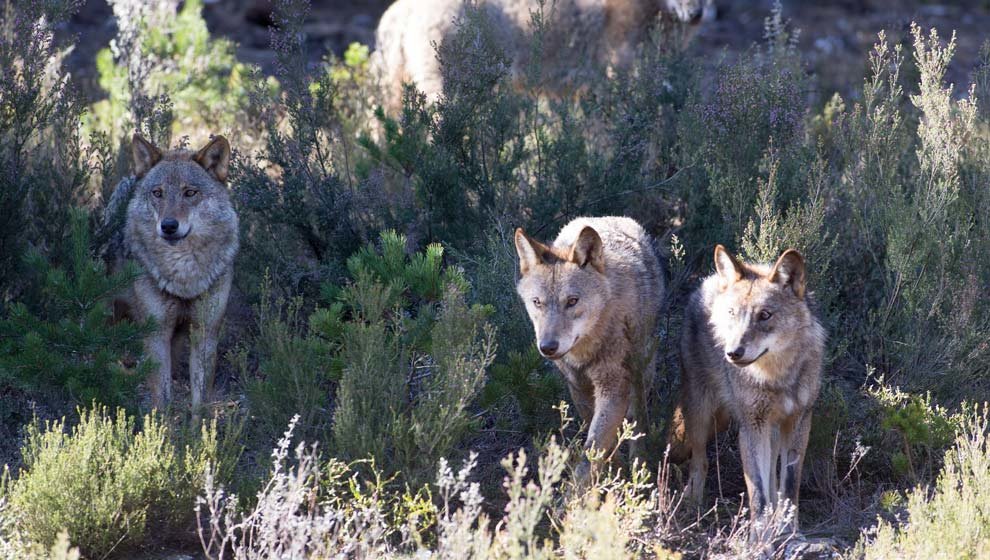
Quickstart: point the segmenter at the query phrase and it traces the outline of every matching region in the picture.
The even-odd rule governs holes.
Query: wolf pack
[[[680,343],[680,393],[668,428],[667,453],[672,461],[688,464],[685,496],[702,505],[708,470],[708,443],[720,432],[736,426],[751,517],[758,519],[786,500],[796,508],[814,404],[820,390],[826,335],[809,289],[807,264],[798,250],[787,249],[772,263],[745,262],[719,244],[712,253],[712,271],[692,293],[685,308]],[[625,421],[641,434],[650,426],[647,410],[661,355],[659,325],[668,288],[663,260],[652,236],[631,217],[579,217],[565,224],[553,240],[540,241],[519,228],[513,237],[519,265],[515,289],[531,321],[538,353],[555,365],[566,382],[574,408],[586,426],[585,453],[573,472],[578,480],[586,479],[613,459]],[[148,383],[151,407],[167,407],[173,399],[172,378],[177,365],[187,360],[192,413],[197,416],[210,396],[222,323],[230,294],[239,240],[238,220],[227,182],[231,148],[225,137],[216,136],[200,150],[163,150],[136,134],[131,145],[133,176],[119,185],[108,204],[108,214],[118,210],[125,216],[119,242],[109,259],[114,269],[135,260],[144,271],[115,302],[115,315],[156,324],[145,342],[145,356],[158,364]],[[619,8],[652,14],[663,6],[687,23],[701,19],[706,3],[649,0],[558,1],[580,20],[582,6],[601,4],[605,19],[619,17]],[[459,8],[461,0],[432,0],[440,7],[429,15],[421,43]],[[650,457],[643,438],[633,438],[628,445],[631,462],[655,465],[661,457]],[[482,4],[515,13],[527,0],[493,0]],[[433,82],[406,69],[393,68],[401,81]],[[637,37],[602,25],[598,30],[607,43],[610,37]],[[393,24],[387,12],[379,29],[380,48],[392,45],[380,36]],[[415,31],[407,19],[404,33],[390,38],[402,42]],[[402,10],[414,0],[398,0],[389,11]],[[407,64],[411,46],[390,53],[403,52]],[[613,54],[627,47],[613,44]]]

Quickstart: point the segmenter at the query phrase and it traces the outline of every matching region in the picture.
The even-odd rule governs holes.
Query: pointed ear
[[[597,231],[590,226],[586,226],[581,231],[578,238],[572,246],[569,260],[583,267],[590,264],[593,267],[600,273],[604,273],[603,243]]]
[[[547,247],[526,235],[522,228],[517,228],[515,235],[515,244],[519,260],[519,267],[521,275],[525,276],[529,272],[538,265],[544,262],[543,255],[548,251]]]
[[[218,180],[225,183],[227,178],[228,167],[230,159],[230,147],[228,142],[225,137],[217,135],[213,138],[210,143],[200,150],[192,159],[210,173]]]
[[[720,278],[722,289],[726,288],[742,278],[743,274],[743,270],[742,266],[734,256],[723,246],[720,244],[715,247],[714,259],[716,270]]]
[[[788,249],[779,257],[774,266],[770,276],[770,280],[785,286],[790,286],[794,293],[799,299],[803,299],[805,295],[806,283],[806,271],[804,259],[798,251],[793,249]]]
[[[133,171],[136,178],[140,179],[153,167],[161,160],[161,153],[159,149],[145,139],[139,134],[135,133],[132,139],[132,144],[131,148],[132,154]]]

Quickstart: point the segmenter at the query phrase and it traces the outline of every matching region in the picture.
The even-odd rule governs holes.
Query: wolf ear
[[[135,177],[139,179],[142,177],[161,160],[161,151],[145,139],[139,134],[135,133],[132,139],[132,147],[131,145],[133,169]]]
[[[806,286],[806,271],[804,259],[798,251],[793,249],[788,249],[779,257],[774,266],[770,277],[771,281],[781,284],[785,286],[790,286],[796,296],[800,299],[804,298]]]
[[[535,267],[544,262],[544,254],[549,251],[546,246],[531,238],[524,232],[522,228],[517,228],[514,239],[517,252],[519,259],[519,265],[520,273],[524,276]]]
[[[225,183],[227,178],[228,168],[230,157],[230,146],[225,137],[217,135],[210,142],[194,156],[193,160],[214,176],[219,181]]]
[[[729,286],[742,278],[743,272],[742,266],[737,259],[726,250],[725,247],[720,244],[715,247],[714,260],[717,272],[720,278],[723,289]]]
[[[604,273],[603,243],[600,237],[596,230],[590,226],[586,226],[581,231],[577,239],[571,249],[570,260],[582,267],[589,264],[593,267],[600,273]]]

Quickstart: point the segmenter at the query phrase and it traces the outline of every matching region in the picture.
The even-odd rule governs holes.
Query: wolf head
[[[155,230],[163,242],[174,245],[179,243],[190,234],[199,214],[210,212],[219,192],[226,198],[226,182],[230,153],[229,144],[223,136],[217,136],[206,146],[197,152],[176,151],[166,154],[136,133],[132,143],[132,155],[135,175],[139,182],[134,196],[144,198],[155,222]]]
[[[660,8],[661,12],[667,14],[682,23],[689,23],[695,25],[699,24],[702,20],[706,6],[706,0],[659,0]]]
[[[238,222],[226,184],[231,148],[225,138],[218,136],[197,152],[178,150],[163,152],[139,135],[135,135],[132,144],[133,167],[136,181],[127,212],[125,239],[131,251],[155,279],[160,288],[180,297],[191,298],[200,294],[230,267],[238,248]]]
[[[810,323],[810,312],[805,301],[805,263],[800,253],[792,249],[785,251],[772,267],[741,263],[722,246],[717,245],[714,257],[717,273],[718,287],[712,303],[710,320],[713,334],[725,351],[725,359],[735,366],[744,367],[761,360],[767,361],[797,350],[794,346],[804,339],[796,334]]]
[[[601,316],[609,298],[609,284],[606,276],[602,240],[593,227],[585,227],[570,247],[550,247],[530,238],[519,228],[515,234],[515,243],[518,255],[521,276],[517,284],[517,291],[524,303],[534,327],[537,345],[541,354],[550,359],[559,359],[566,355],[583,336],[588,336]]]

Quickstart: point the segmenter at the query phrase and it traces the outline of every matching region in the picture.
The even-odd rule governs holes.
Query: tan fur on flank
[[[161,407],[170,402],[173,349],[179,348],[179,335],[188,330],[190,341],[189,363],[192,407],[196,413],[212,384],[218,339],[231,285],[233,263],[238,250],[238,221],[226,185],[230,148],[226,140],[218,136],[200,151],[176,150],[163,152],[136,134],[132,146],[135,180],[119,185],[107,207],[109,211],[128,199],[123,241],[114,260],[118,263],[128,259],[136,260],[144,271],[129,290],[118,298],[118,309],[137,320],[154,319],[157,329],[145,342],[145,354],[160,366],[151,381],[153,406]]]
[[[651,237],[632,219],[621,217],[577,218],[565,226],[550,246],[531,239],[520,228],[515,237],[521,275],[516,286],[534,326],[537,345],[543,355],[553,360],[563,374],[580,417],[589,424],[586,447],[612,452],[623,417],[636,422],[637,432],[647,429],[646,396],[656,370],[656,329],[665,288],[662,270]],[[643,461],[642,444],[638,439],[632,443],[631,454]],[[584,475],[589,465],[583,462],[579,475]]]
[[[672,459],[679,462],[690,458],[690,479],[686,493],[700,504],[703,497],[707,470],[706,445],[716,432],[727,428],[731,420],[739,426],[739,444],[753,519],[777,502],[778,490],[797,507],[802,467],[810,430],[812,408],[820,390],[826,332],[812,310],[806,290],[806,272],[803,258],[796,250],[785,251],[773,266],[741,263],[720,245],[715,250],[716,273],[706,279],[692,296],[686,310],[681,350],[682,370],[682,391],[671,431]]]
[[[704,7],[704,0],[555,0],[548,0],[545,9],[548,25],[540,63],[546,79],[545,87],[558,94],[579,89],[596,67],[626,68],[631,64],[636,49],[661,13],[676,21],[699,23]],[[442,45],[444,40],[455,28],[455,22],[464,12],[466,0],[397,0],[383,15],[378,26],[373,64],[385,90],[385,105],[392,110],[399,109],[403,83],[412,83],[432,101],[442,92],[443,80],[434,45]],[[532,51],[531,13],[539,8],[536,0],[479,0],[475,3],[491,23],[496,40],[504,50],[510,62],[510,71],[516,86],[521,86]]]

